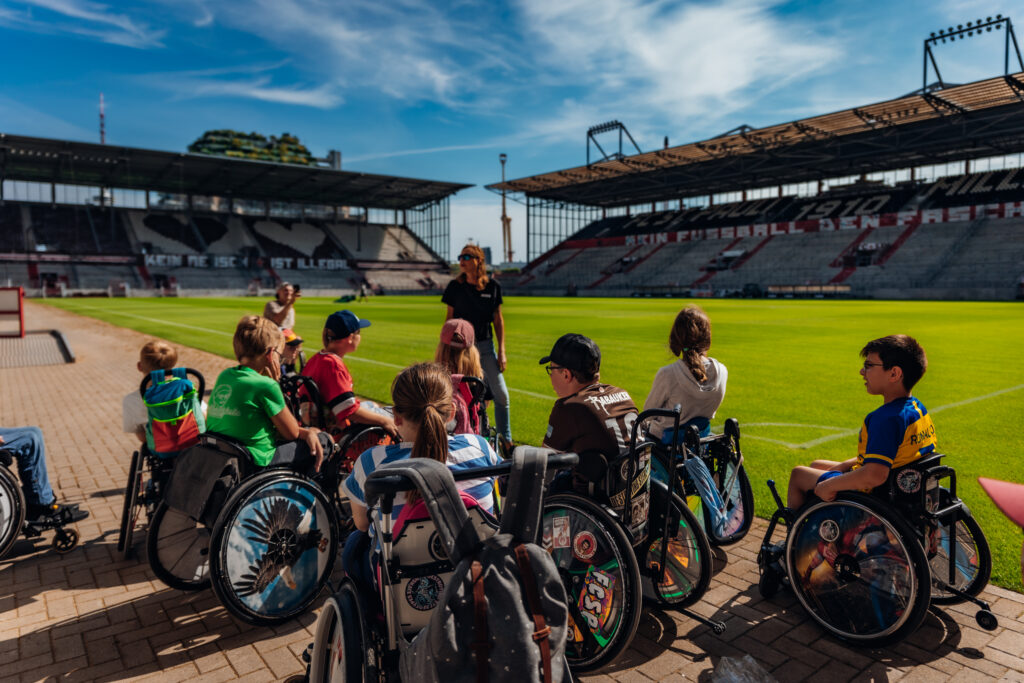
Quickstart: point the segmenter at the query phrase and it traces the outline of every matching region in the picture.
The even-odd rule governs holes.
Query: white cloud
[[[291,85],[285,86],[275,85],[269,73],[285,65],[287,60],[276,64],[213,68],[201,70],[145,74],[134,79],[147,85],[169,91],[178,99],[189,99],[203,97],[238,97],[262,101],[326,109],[339,105],[343,100],[336,86],[327,82],[318,86]],[[228,78],[237,74],[239,78]]]
[[[163,47],[161,41],[167,31],[150,27],[147,23],[134,20],[126,14],[113,11],[109,6],[87,0],[23,0],[19,4],[26,6],[23,12],[7,10],[0,14],[0,24],[13,28],[44,33],[63,33],[77,35],[116,45],[139,48]],[[38,18],[32,8],[43,10],[43,18]]]
[[[571,130],[578,134],[584,120],[592,124],[608,118],[620,118],[641,127],[654,123],[715,118],[744,107],[771,91],[833,63],[841,54],[836,44],[792,18],[782,19],[773,14],[774,3],[761,0],[725,0],[717,3],[628,0],[521,0],[524,22],[534,27],[541,48],[536,51],[550,71],[549,78],[561,78],[582,87],[579,99],[566,101],[555,115],[534,125],[535,132]]]

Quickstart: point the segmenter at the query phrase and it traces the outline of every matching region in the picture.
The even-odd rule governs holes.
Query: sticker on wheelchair
[[[410,606],[419,611],[430,611],[439,603],[444,587],[442,579],[436,575],[412,578],[406,586],[405,595]]]
[[[586,562],[592,559],[596,552],[597,548],[597,542],[594,534],[588,531],[582,531],[577,533],[573,540],[573,553],[576,559]]]
[[[552,518],[552,533],[551,546],[554,548],[569,548],[571,536],[570,524],[568,515],[560,515]]]
[[[614,576],[591,566],[584,577],[583,586],[577,601],[577,605],[587,624],[592,633],[597,634],[601,633],[609,620],[611,613],[613,594],[616,580]]]

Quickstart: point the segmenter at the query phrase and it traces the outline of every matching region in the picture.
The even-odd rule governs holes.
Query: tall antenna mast
[[[511,232],[511,218],[507,215],[506,196],[506,191],[503,185],[502,194],[502,231],[504,255],[506,263],[511,263],[513,260],[513,256]],[[508,156],[504,153],[500,153],[499,158],[501,165],[502,182],[504,185],[505,179],[505,166]]]
[[[104,97],[101,91],[99,102],[99,121],[100,143],[105,145],[105,116]]]

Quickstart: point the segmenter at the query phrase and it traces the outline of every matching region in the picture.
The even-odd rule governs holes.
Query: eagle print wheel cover
[[[229,588],[235,600],[255,614],[271,617],[296,611],[322,588],[332,567],[337,548],[336,533],[324,494],[312,483],[301,478],[286,476],[254,489],[231,511],[220,557],[223,569],[222,588]]]

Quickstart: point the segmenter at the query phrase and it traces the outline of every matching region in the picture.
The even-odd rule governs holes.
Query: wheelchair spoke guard
[[[0,558],[4,557],[19,536],[25,519],[26,507],[23,494],[18,482],[6,467],[0,464]]]
[[[238,618],[253,624],[270,624],[282,622],[300,614],[316,599],[330,576],[338,550],[339,532],[331,501],[319,486],[306,477],[289,471],[271,470],[257,475],[242,484],[230,497],[216,523],[211,540],[211,576],[215,593],[227,609]]]

